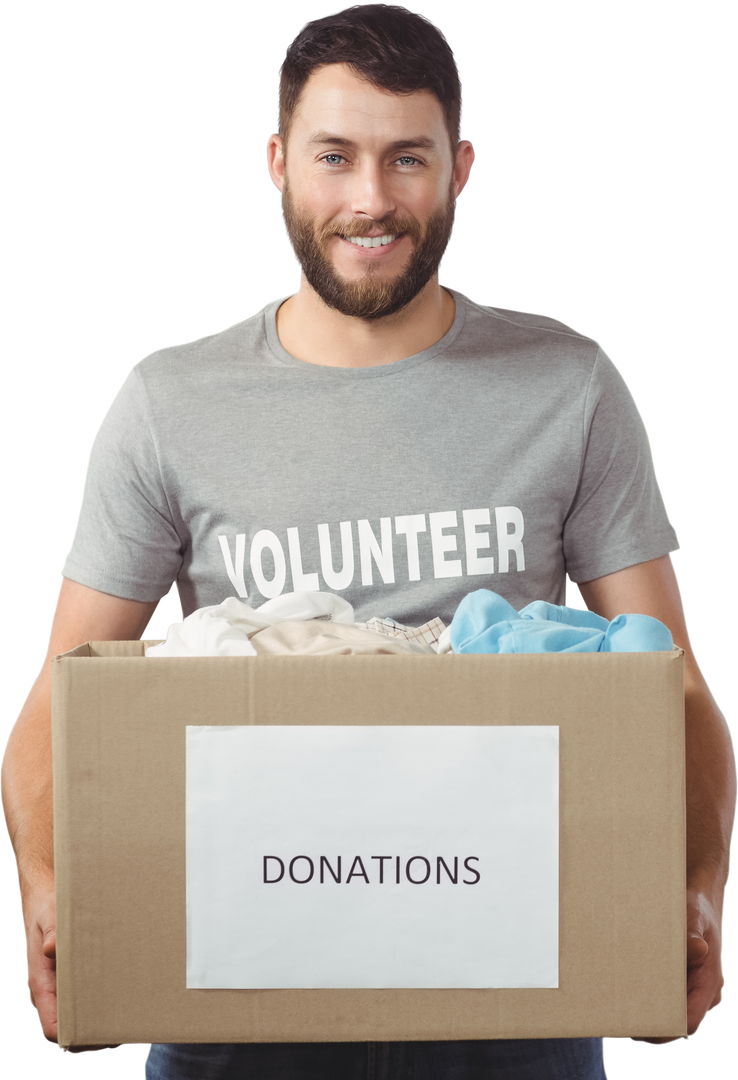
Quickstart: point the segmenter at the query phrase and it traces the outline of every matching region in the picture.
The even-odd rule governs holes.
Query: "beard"
[[[389,216],[378,221],[354,219],[343,224],[333,221],[317,229],[315,219],[297,208],[285,181],[282,202],[283,215],[290,240],[305,277],[314,290],[328,306],[347,316],[368,320],[377,319],[396,314],[412,301],[436,273],[451,234],[454,218],[455,200],[451,189],[444,207],[429,217],[424,226],[413,217]],[[333,236],[364,236],[378,228],[388,235],[406,234],[413,242],[413,249],[406,266],[393,278],[386,280],[379,279],[379,268],[373,264],[368,265],[362,279],[355,281],[347,280],[338,273],[326,254],[327,244]]]

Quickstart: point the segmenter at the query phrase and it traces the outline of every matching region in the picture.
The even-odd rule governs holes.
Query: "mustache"
[[[329,222],[320,231],[318,239],[321,244],[326,243],[331,237],[338,235],[345,237],[367,237],[374,232],[375,236],[378,229],[385,235],[394,235],[405,234],[415,241],[422,239],[423,230],[420,224],[415,218],[394,216],[390,216],[377,220],[364,220],[358,219],[342,222]]]

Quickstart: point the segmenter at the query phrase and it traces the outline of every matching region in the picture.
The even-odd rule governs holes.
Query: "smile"
[[[348,237],[342,236],[342,239],[346,240],[358,246],[367,247],[375,247],[384,246],[394,241],[398,237],[395,235],[389,234],[375,237]]]
[[[372,260],[388,258],[403,243],[405,232],[394,233],[388,233],[382,237],[341,237],[340,233],[336,234],[339,241],[350,247],[355,258]]]

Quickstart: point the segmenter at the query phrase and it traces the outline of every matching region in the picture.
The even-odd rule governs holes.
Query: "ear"
[[[269,137],[267,148],[267,159],[269,172],[273,182],[280,192],[283,190],[285,164],[283,140],[279,134],[274,134]]]
[[[453,178],[455,197],[457,197],[466,185],[475,156],[473,146],[467,139],[459,143],[457,155],[453,171]]]

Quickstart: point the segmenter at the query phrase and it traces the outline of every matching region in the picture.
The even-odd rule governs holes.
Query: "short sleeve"
[[[158,600],[167,593],[182,564],[182,543],[174,526],[162,479],[156,447],[148,420],[145,393],[139,371],[133,369],[110,409],[93,444],[79,520],[72,547],[63,568],[64,577],[100,591],[124,598],[142,601]]]
[[[574,582],[588,581],[666,554],[678,548],[677,536],[668,520],[656,479],[646,431],[634,402],[622,378],[606,355],[599,349],[591,377],[584,410],[582,438],[583,450],[578,488],[563,529],[563,549],[568,574]]]

